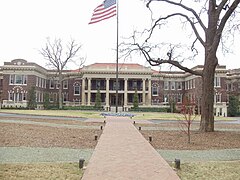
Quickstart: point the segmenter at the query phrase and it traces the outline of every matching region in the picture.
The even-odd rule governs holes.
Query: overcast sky
[[[42,66],[46,64],[39,52],[40,49],[45,46],[47,36],[51,39],[60,38],[67,42],[72,38],[78,43],[83,45],[80,55],[86,58],[86,65],[98,62],[101,63],[116,62],[116,17],[112,18],[96,24],[88,25],[92,15],[94,8],[101,4],[103,0],[21,0],[0,0],[0,21],[1,25],[0,32],[0,65],[3,65],[3,62],[10,61],[17,58],[25,59],[31,62],[35,62]],[[141,30],[150,25],[150,14],[142,0],[119,0],[119,29],[120,43],[123,37],[128,37],[132,34],[133,30]],[[227,69],[240,68],[240,37],[238,33],[233,48],[233,53],[225,56],[219,55],[219,64],[227,65]],[[136,56],[126,62],[133,63],[137,63],[148,66],[144,59]],[[165,37],[179,37],[180,30],[174,29],[174,31],[166,31]],[[190,67],[200,64],[203,64],[203,59],[199,58],[192,62],[185,62]],[[69,68],[73,69],[76,67],[70,64]]]

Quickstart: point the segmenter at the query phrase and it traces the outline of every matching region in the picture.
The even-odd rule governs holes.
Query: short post
[[[80,160],[79,158],[79,167],[81,170],[84,166],[84,162],[85,160],[81,158]]]
[[[141,130],[141,127],[139,127],[139,130]]]
[[[152,136],[149,136],[149,142],[152,142]]]
[[[176,169],[180,169],[180,159],[175,159],[175,167]]]
[[[104,121],[104,125],[106,123],[105,119]]]
[[[135,121],[133,121],[133,124],[135,124]]]
[[[103,130],[103,126],[100,126],[100,129]]]
[[[97,137],[99,136],[95,135],[95,141],[99,138]]]

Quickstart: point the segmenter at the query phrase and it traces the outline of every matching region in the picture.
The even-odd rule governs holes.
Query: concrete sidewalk
[[[106,125],[93,154],[90,160],[86,170],[81,180],[154,180],[171,179],[173,180],[180,179],[176,174],[176,173],[149,143],[145,139],[138,131],[134,126],[129,118],[119,117],[106,117]]]

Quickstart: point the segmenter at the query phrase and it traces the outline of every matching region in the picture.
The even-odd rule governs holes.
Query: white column
[[[126,77],[124,80],[124,107],[127,106],[128,99],[127,98],[128,92],[127,94],[128,90],[127,86],[128,80]]]
[[[148,104],[150,107],[151,103],[151,79],[148,79]]]
[[[142,94],[143,92],[142,96],[142,99],[143,105],[146,105],[146,79],[143,79],[143,89]]]
[[[106,105],[108,109],[109,106],[109,78],[106,78]]]
[[[85,78],[83,78],[82,81],[82,105],[85,105]]]
[[[88,100],[87,105],[90,106],[91,96],[91,78],[88,78]]]

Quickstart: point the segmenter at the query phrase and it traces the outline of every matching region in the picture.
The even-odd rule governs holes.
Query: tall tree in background
[[[136,110],[137,109],[139,105],[138,96],[137,89],[136,87],[133,99],[133,106]]]
[[[223,45],[227,41],[226,37],[230,34],[234,36],[235,29],[239,31],[239,23],[233,23],[233,20],[239,17],[239,11],[235,10],[239,7],[240,0],[200,0],[196,1],[178,0],[145,0],[147,3],[147,8],[149,8],[152,16],[152,23],[151,28],[140,34],[143,38],[143,34],[147,34],[147,36],[142,43],[139,42],[135,31],[132,37],[133,41],[132,43],[123,43],[129,47],[125,48],[125,54],[128,55],[133,51],[137,50],[141,52],[149,63],[153,66],[158,66],[167,63],[176,67],[186,72],[188,72],[194,75],[201,76],[202,82],[201,111],[201,116],[200,131],[207,132],[214,131],[214,115],[213,111],[214,99],[214,81],[215,71],[218,64],[217,52],[220,42],[221,42],[222,47],[227,47]],[[194,53],[193,57],[198,54],[197,45],[199,44],[204,50],[204,64],[203,71],[196,71],[185,66],[181,63],[184,59],[179,52],[175,53],[176,49],[180,49],[185,46],[180,47],[181,41],[178,45],[170,45],[168,49],[160,48],[159,44],[155,43],[156,41],[155,33],[175,18],[179,18],[177,19],[185,28],[189,25],[192,32],[189,37],[194,36],[192,43],[189,45],[189,49]],[[169,8],[156,9],[159,4],[163,5],[165,2]],[[167,56],[160,55],[164,50],[166,55]],[[156,14],[160,12],[155,19],[153,14]],[[182,48],[182,54],[186,54]]]
[[[28,109],[35,109],[37,104],[36,101],[36,94],[35,87],[33,86],[29,89],[28,98],[28,104],[27,105]]]
[[[101,102],[101,95],[99,87],[96,94],[95,103],[95,105],[96,109],[101,110],[102,107]]]
[[[62,41],[61,39],[56,39],[52,42],[51,43],[49,38],[47,41],[45,48],[41,48],[43,49],[39,51],[48,62],[47,64],[55,70],[56,70],[56,76],[58,77],[59,83],[59,87],[58,85],[59,90],[58,92],[59,100],[58,98],[59,104],[59,109],[62,109],[63,107],[62,87],[63,79],[64,81],[64,76],[63,72],[69,62],[73,62],[76,63],[77,54],[81,47],[82,46],[78,44],[73,40],[72,40],[67,44],[65,48],[63,48]],[[79,58],[80,63],[79,67],[83,65],[83,61]]]
[[[232,95],[230,95],[229,98],[228,114],[228,116],[233,117],[238,115],[239,111],[239,104],[240,104],[237,97]]]

